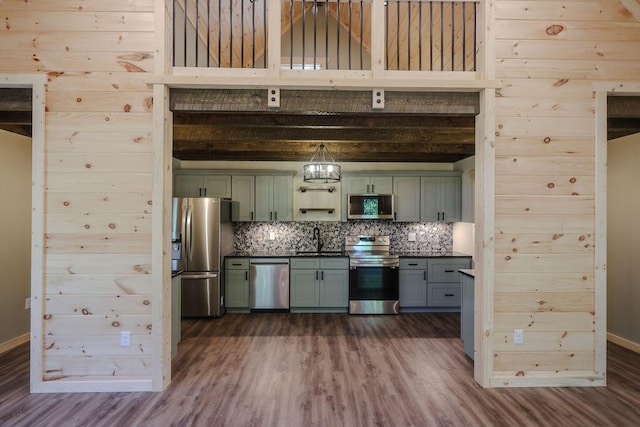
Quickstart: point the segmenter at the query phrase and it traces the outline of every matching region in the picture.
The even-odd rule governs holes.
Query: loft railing
[[[371,70],[372,62],[384,64],[384,71],[433,71],[468,72],[476,70],[478,0],[441,1],[413,0],[172,0],[173,19],[173,67],[240,68],[267,69],[270,62],[277,62],[282,69],[326,70]],[[279,52],[274,52],[279,59],[269,58],[269,38],[274,36],[280,39]],[[374,39],[373,32],[383,32],[383,35]],[[280,14],[280,18],[268,16],[270,13]]]

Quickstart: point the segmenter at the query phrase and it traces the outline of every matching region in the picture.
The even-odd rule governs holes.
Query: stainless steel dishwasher
[[[289,258],[251,258],[249,275],[250,279],[250,306],[251,310],[289,310]]]

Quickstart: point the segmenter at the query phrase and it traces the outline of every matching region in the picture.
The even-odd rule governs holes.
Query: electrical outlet
[[[31,298],[27,297],[29,298],[25,298],[25,310],[30,310],[31,308]]]
[[[129,331],[121,331],[120,338],[120,346],[127,347],[131,345],[131,332]]]
[[[524,337],[523,330],[517,329],[515,330],[514,331],[514,335],[513,340],[514,344],[523,344],[524,342]]]
[[[275,240],[275,234],[274,232],[270,232],[269,235],[269,239],[271,240]]]
[[[409,233],[408,236],[408,241],[411,242],[415,242],[416,240],[416,233]]]

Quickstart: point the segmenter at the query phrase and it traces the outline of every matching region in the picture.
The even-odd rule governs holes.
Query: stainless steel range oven
[[[357,235],[345,237],[345,250],[350,258],[349,289],[349,314],[397,314],[399,310],[399,256],[390,254],[390,236]]]

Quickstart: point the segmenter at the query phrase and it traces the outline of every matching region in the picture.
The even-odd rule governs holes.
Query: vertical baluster
[[[188,39],[187,34],[187,27],[188,29],[187,23],[188,7],[187,0],[184,0],[184,23],[183,21],[184,29],[184,55],[183,53],[184,59],[184,64],[183,66],[187,67],[187,51],[188,47],[187,40]]]
[[[337,33],[336,31],[337,37],[336,45],[337,55],[337,69],[340,69],[340,21],[341,17],[340,12],[340,0],[337,0]]]
[[[305,0],[302,0],[302,65],[301,63],[303,71],[305,68],[305,59],[306,31],[305,27],[306,19],[306,9]]]
[[[241,12],[241,53],[240,64],[240,68],[244,68],[244,53],[245,43],[244,38],[245,40],[244,27],[244,0],[240,0]]]
[[[408,17],[408,30],[407,43],[408,65],[408,70],[411,70],[411,0],[409,0],[407,4],[408,4],[408,11],[407,15]]]
[[[429,13],[430,17],[429,21],[430,23],[429,27],[430,31],[430,66],[429,70],[433,72],[433,49],[434,45],[433,36],[433,3],[431,0],[429,3],[429,9],[430,7]]]
[[[313,27],[313,67],[314,71],[316,69],[317,59],[317,0],[314,0],[313,9],[314,18]]]
[[[452,22],[451,29],[452,27],[451,40],[451,71],[455,71],[455,11],[456,3],[452,1],[451,6],[451,16]]]
[[[466,3],[462,3],[463,6],[462,11],[462,23],[463,21],[462,30],[462,71],[466,71],[466,26],[467,28],[466,21],[466,7],[467,9]]]
[[[363,0],[360,0],[360,70],[364,69],[363,68],[363,43],[364,45],[363,36],[363,23],[364,25],[363,18]]]
[[[389,40],[390,36],[389,31],[389,7],[388,0],[385,0],[384,4],[385,6],[385,56],[386,68],[384,69],[388,70],[389,68]]]
[[[195,67],[199,67],[198,54],[199,30],[199,4],[198,0],[195,0],[195,8],[196,6],[195,15],[195,35],[194,39],[195,49]],[[185,5],[186,3],[187,0],[185,0]]]
[[[474,21],[473,32],[474,36],[473,40],[473,70],[477,72],[476,54],[477,56],[477,7],[478,3],[474,1],[473,6],[474,4]]]
[[[325,68],[328,69],[329,60],[329,56],[328,52],[329,48],[329,39],[328,35],[329,29],[329,16],[328,14],[329,4],[328,0],[325,0],[324,6],[325,14]]]
[[[222,42],[221,21],[222,13],[221,6],[222,0],[218,0],[218,26],[217,24],[218,30],[218,68],[222,67],[222,62],[221,52]]]
[[[210,59],[211,55],[210,52],[210,37],[211,39],[210,30],[210,0],[207,0],[207,16],[206,20],[207,24],[207,41],[206,45],[207,57],[207,67],[210,67]]]
[[[397,58],[396,65],[396,70],[400,70],[400,2],[396,0],[396,13],[397,17],[396,21],[397,25],[396,30],[396,60]]]
[[[418,42],[419,42],[418,48],[419,54],[419,71],[422,71],[422,40],[423,36],[422,29],[423,31],[422,18],[422,6],[423,2],[419,0],[419,25],[418,29],[419,33],[419,38]]]
[[[233,0],[230,0],[229,5],[230,3],[229,22],[230,26],[229,43],[229,67],[233,69],[233,55],[232,57],[233,49],[233,40],[234,42],[233,35]]]
[[[294,40],[293,27],[294,5],[294,0],[290,0],[290,69],[293,69],[293,58]],[[265,0],[265,4],[266,2],[268,0]]]
[[[255,20],[255,1],[257,0],[250,0],[252,5],[252,66],[250,67],[255,68],[256,66],[255,61],[256,45],[256,41],[255,37],[256,33]]]
[[[440,3],[440,39],[441,37],[440,46],[440,53],[441,71],[445,70],[444,69],[444,30],[445,32],[444,25],[444,3],[442,0]]]
[[[348,69],[351,70],[352,68],[351,62],[352,54],[352,0],[349,0],[348,3],[348,54],[349,61],[348,59]]]

